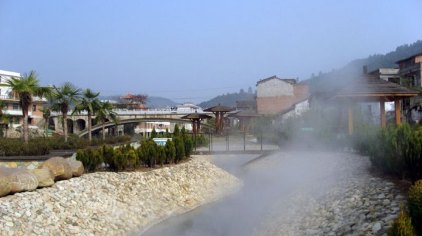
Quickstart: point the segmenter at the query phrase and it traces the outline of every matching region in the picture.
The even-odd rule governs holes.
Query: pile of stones
[[[2,197],[11,194],[27,191],[31,191],[39,188],[52,186],[56,181],[69,179],[73,177],[80,177],[84,172],[83,164],[79,161],[70,159],[66,159],[62,157],[54,157],[47,160],[37,169],[14,168],[0,167],[0,197]]]

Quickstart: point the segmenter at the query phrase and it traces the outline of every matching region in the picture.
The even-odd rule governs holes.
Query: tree
[[[101,122],[102,126],[102,137],[104,141],[105,139],[105,124],[109,119],[112,120],[116,119],[117,115],[113,110],[113,107],[111,103],[107,102],[100,102],[98,108],[96,115],[96,120]]]
[[[63,121],[63,130],[65,141],[66,143],[68,138],[67,118],[67,114],[70,110],[71,106],[72,105],[78,102],[80,98],[80,89],[77,88],[72,84],[68,82],[59,87],[53,86],[53,89],[51,97],[52,103],[51,109],[54,111],[57,111],[62,113]]]
[[[157,138],[157,133],[155,129],[155,128],[154,126],[151,132],[151,138]]]
[[[100,93],[96,93],[94,92],[90,89],[85,89],[82,94],[82,97],[75,106],[74,113],[80,113],[83,111],[87,111],[88,119],[88,139],[91,143],[92,139],[92,116],[94,115],[100,104],[98,97]]]
[[[23,131],[23,138],[25,143],[28,143],[29,138],[28,115],[30,106],[32,105],[33,97],[37,96],[41,97],[50,93],[50,88],[46,87],[41,87],[35,71],[30,71],[30,73],[25,75],[20,78],[14,77],[7,81],[7,85],[11,87],[13,92],[17,94],[19,98],[19,103],[21,107],[22,111],[23,119],[22,125]]]
[[[44,126],[45,132],[45,136],[48,137],[48,122],[51,115],[51,109],[49,108],[45,108],[41,109],[42,114],[43,112],[43,117],[45,122]]]
[[[3,137],[4,133],[3,132],[3,128],[6,128],[6,131],[11,117],[6,114],[4,114],[4,108],[7,107],[7,104],[3,101],[0,100],[0,137]],[[7,137],[7,132],[5,136]]]
[[[180,134],[180,130],[178,124],[176,124],[174,128],[173,136],[176,137],[178,137]]]

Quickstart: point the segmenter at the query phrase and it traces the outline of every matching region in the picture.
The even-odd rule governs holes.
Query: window
[[[19,104],[14,103],[13,106],[13,108],[11,109],[15,110],[19,110],[20,108],[19,109]]]

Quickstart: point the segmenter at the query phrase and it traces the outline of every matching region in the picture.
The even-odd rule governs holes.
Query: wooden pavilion
[[[212,117],[210,116],[202,113],[198,113],[196,112],[180,117],[183,119],[188,119],[192,121],[192,130],[194,135],[196,135],[199,131],[200,133],[201,124],[201,120],[208,119]]]
[[[215,115],[216,121],[215,120],[216,133],[221,135],[224,127],[224,115],[228,112],[232,111],[235,109],[226,106],[222,106],[220,103],[219,105],[208,108],[203,111],[207,112],[211,112]]]
[[[334,99],[346,103],[348,106],[348,133],[353,135],[353,115],[352,104],[359,102],[379,102],[380,106],[380,121],[381,127],[386,127],[385,103],[394,101],[395,111],[395,124],[401,124],[401,109],[400,100],[416,96],[420,93],[401,86],[395,83],[390,82],[366,75],[364,77],[354,81],[347,87],[339,91],[333,98]]]
[[[250,128],[250,122],[252,118],[259,117],[260,115],[253,111],[249,110],[241,110],[228,115],[229,117],[233,117],[238,119],[239,121],[239,126],[240,130],[244,132],[248,132]]]

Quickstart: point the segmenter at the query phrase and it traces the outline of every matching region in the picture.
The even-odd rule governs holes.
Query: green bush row
[[[416,127],[412,127],[408,124],[403,124],[396,126],[388,126],[387,128],[357,133],[354,137],[354,149],[363,154],[368,155],[373,165],[386,173],[394,175],[403,178],[408,178],[414,182],[415,181],[422,178],[422,130]]]
[[[20,156],[41,155],[45,155],[49,153],[50,149],[48,143],[41,139],[32,139],[26,144],[20,139],[0,139],[0,156]]]
[[[100,148],[93,149],[87,148],[79,150],[78,149],[76,158],[82,162],[88,171],[92,172],[96,170],[104,163],[105,168],[114,171],[132,170],[138,167],[143,166],[152,168],[158,165],[177,163],[186,159],[190,156],[193,148],[193,143],[191,137],[181,132],[170,140],[167,141],[165,146],[159,146],[151,139],[141,141],[138,148],[128,145],[116,148],[108,145],[105,145]]]
[[[126,136],[110,137],[104,140],[98,139],[93,139],[91,143],[87,140],[79,137],[75,135],[73,135],[68,138],[68,142],[65,142],[63,137],[57,137],[43,138],[31,139],[27,145],[21,139],[3,138],[0,139],[0,156],[28,156],[45,155],[50,153],[50,150],[62,150],[77,149],[81,149],[85,148],[89,146],[99,146],[105,144],[109,144],[126,143],[130,141],[130,136]]]

